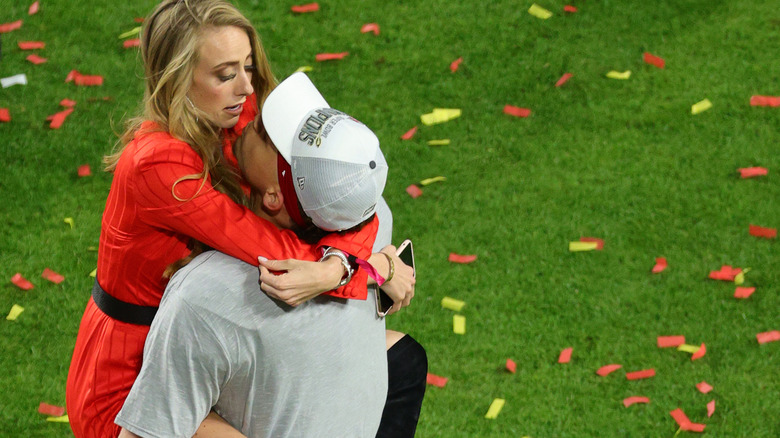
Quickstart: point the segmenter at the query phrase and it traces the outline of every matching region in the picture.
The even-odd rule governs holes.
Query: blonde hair
[[[148,120],[154,122],[159,130],[169,132],[174,138],[188,143],[203,161],[204,167],[201,173],[181,177],[171,188],[173,196],[180,201],[186,201],[175,194],[175,186],[180,181],[202,179],[201,189],[205,183],[207,175],[211,176],[213,187],[230,196],[236,202],[243,203],[239,181],[235,171],[222,158],[222,138],[221,128],[211,120],[208,114],[195,108],[187,97],[193,78],[195,67],[199,59],[199,46],[205,29],[226,26],[234,26],[244,30],[249,38],[255,70],[252,76],[252,84],[260,107],[276,83],[260,39],[248,19],[230,3],[222,0],[163,0],[145,20],[141,41],[141,53],[145,75],[144,104],[142,114],[128,121],[113,153],[104,157],[106,171],[113,172],[126,145],[131,141],[143,122]]]

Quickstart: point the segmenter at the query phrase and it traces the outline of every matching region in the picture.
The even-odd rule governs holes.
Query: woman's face
[[[232,25],[205,29],[202,36],[202,43],[199,49],[199,61],[195,67],[192,84],[188,96],[194,106],[210,115],[220,128],[231,128],[236,124],[247,97],[253,93],[251,79],[256,67],[253,64],[251,43],[245,31]]]

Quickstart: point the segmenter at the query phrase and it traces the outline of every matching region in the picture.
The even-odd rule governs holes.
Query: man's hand
[[[267,260],[259,257],[260,288],[271,297],[294,307],[324,292],[333,290],[344,276],[344,268],[339,259],[335,257],[329,257],[325,261],[319,262],[302,261],[293,259],[283,260]],[[275,272],[282,272],[278,276]]]

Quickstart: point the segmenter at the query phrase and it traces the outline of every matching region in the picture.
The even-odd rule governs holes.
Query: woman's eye
[[[245,71],[250,72],[254,72],[256,69],[254,65],[247,65],[244,67]]]
[[[217,77],[223,82],[224,82],[228,81],[232,79],[237,75],[233,74],[230,74],[232,75],[221,76]]]

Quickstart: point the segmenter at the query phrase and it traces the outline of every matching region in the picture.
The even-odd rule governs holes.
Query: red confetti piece
[[[769,342],[780,341],[780,331],[776,330],[768,331],[769,332],[758,333],[756,336],[758,343],[761,344],[767,343]]]
[[[0,34],[10,32],[14,30],[16,30],[22,27],[23,20],[18,20],[13,22],[8,23],[0,24]]]
[[[139,23],[143,23],[144,21],[144,17],[135,17],[134,20],[134,22]]]
[[[656,258],[655,263],[651,271],[653,274],[657,274],[665,270],[668,266],[667,261],[664,257],[658,257],[660,258]]]
[[[28,10],[28,15],[32,15],[36,14],[39,10],[39,1],[34,1],[30,6]]]
[[[677,347],[685,343],[685,337],[681,335],[677,335],[673,336],[657,336],[657,344],[658,348],[662,348]]]
[[[62,125],[67,117],[73,112],[73,108],[69,108],[59,112],[52,115],[46,118],[50,121],[50,129],[59,129]]]
[[[65,80],[66,83],[72,81],[79,86],[98,86],[103,84],[103,77],[98,75],[84,75],[76,70],[71,70],[67,76]]]
[[[291,7],[291,11],[295,13],[306,13],[315,12],[319,10],[320,8],[318,3],[314,2],[315,3],[311,3],[302,5],[295,5]]]
[[[460,56],[459,58],[453,61],[450,65],[450,69],[453,73],[457,71],[459,67],[459,66],[463,60],[462,56],[461,58]]]
[[[749,297],[754,293],[756,288],[754,287],[736,287],[734,295],[735,298],[741,299],[745,299]]]
[[[522,108],[510,105],[505,105],[503,112],[509,115],[521,118],[526,118],[531,114],[531,110],[526,108]]]
[[[129,48],[140,47],[140,39],[136,38],[134,39],[129,39],[124,41],[123,44],[123,48],[127,49]]]
[[[772,96],[765,96],[755,95],[751,96],[750,103],[751,106],[763,106],[776,107],[780,107],[780,97]]]
[[[577,8],[573,6],[569,5],[565,5],[564,7],[564,11],[570,13],[575,13],[577,12]]]
[[[714,388],[705,381],[703,381],[697,384],[696,383],[696,388],[702,393],[704,394],[709,393]]]
[[[707,413],[708,417],[710,417],[714,414],[715,410],[715,400],[711,400],[707,405]]]
[[[26,60],[36,65],[38,65],[47,62],[48,60],[47,58],[43,58],[35,54],[31,54],[26,57]]]
[[[361,28],[361,33],[367,33],[372,32],[376,35],[380,35],[380,26],[376,23],[366,23],[368,24],[364,24]]]
[[[693,361],[705,356],[706,352],[706,347],[704,343],[702,343],[700,347],[696,352],[692,354],[691,359]]]
[[[749,234],[756,237],[761,237],[769,239],[774,239],[777,235],[777,229],[773,228],[764,227],[750,224],[749,227]]]
[[[709,274],[709,278],[716,280],[727,281],[733,281],[738,274],[742,272],[741,268],[734,268],[729,265],[723,265],[719,271],[711,271]]]
[[[30,290],[34,288],[33,284],[23,277],[20,273],[16,273],[11,279],[10,281],[15,285],[21,289],[26,290]]]
[[[474,262],[477,258],[477,255],[461,255],[454,253],[450,253],[448,259],[449,261],[453,263],[466,264]]]
[[[650,402],[649,398],[641,396],[633,396],[623,399],[623,403],[626,408],[634,404],[639,403],[645,403],[645,404]]]
[[[316,55],[315,59],[317,62],[321,62],[331,60],[340,60],[349,55],[349,53],[347,52],[342,52],[340,53],[321,53]]]
[[[0,108],[0,122],[10,122],[11,118],[9,109],[5,108]]]
[[[740,168],[738,169],[743,179],[750,178],[758,176],[763,176],[768,174],[768,169],[761,167],[752,167],[748,168]]]
[[[71,100],[66,98],[66,99],[61,100],[59,104],[64,107],[71,108],[75,106],[76,105],[76,101]]]
[[[506,368],[509,372],[514,373],[516,372],[516,364],[513,360],[508,358],[506,361]]]
[[[402,140],[408,140],[412,138],[416,133],[418,129],[418,127],[416,126],[404,133],[401,137]]]
[[[627,380],[637,380],[649,378],[655,376],[655,369],[647,369],[633,372],[627,372],[626,375]]]
[[[442,388],[445,386],[448,381],[448,378],[439,376],[429,373],[427,373],[427,376],[426,380],[427,384],[429,384]]]
[[[705,425],[696,423],[692,423],[681,409],[678,408],[670,412],[670,414],[674,419],[682,430],[687,431],[699,432],[703,432]]]
[[[564,364],[570,362],[573,349],[572,347],[568,347],[561,351],[560,355],[559,353],[558,363]]]
[[[597,243],[596,251],[597,250],[603,250],[604,244],[604,240],[599,238],[591,237],[581,237],[579,241],[582,242],[588,242]]]
[[[38,412],[42,414],[50,416],[57,417],[63,416],[65,412],[65,408],[60,406],[52,405],[42,402],[39,405]]]
[[[89,165],[85,164],[78,167],[78,176],[81,177],[86,177],[91,175],[91,170]]]
[[[58,273],[48,268],[45,268],[41,275],[43,278],[56,284],[62,283],[65,279],[65,277]]]
[[[661,69],[664,69],[665,65],[665,61],[661,58],[652,54],[645,52],[643,56],[644,62],[648,64],[653,65]]]
[[[599,368],[596,372],[598,375],[603,377],[617,370],[618,369],[622,368],[622,365],[618,364],[609,364]]]
[[[18,46],[21,50],[28,50],[43,49],[45,48],[45,44],[44,42],[36,41],[19,41],[18,44],[17,42]]]
[[[570,73],[564,73],[555,84],[556,87],[559,87],[566,83],[573,75]]]
[[[423,194],[422,190],[417,186],[413,184],[406,188],[406,192],[413,198],[417,198]]]

